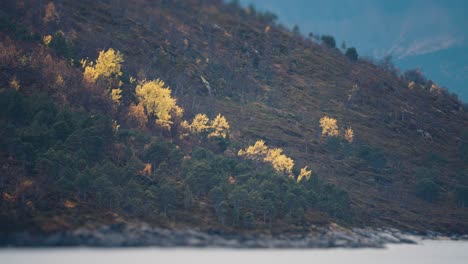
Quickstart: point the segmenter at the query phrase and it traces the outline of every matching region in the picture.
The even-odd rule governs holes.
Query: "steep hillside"
[[[429,90],[407,78],[401,78],[366,60],[351,61],[338,50],[291,32],[276,24],[273,16],[214,0],[156,1],[135,0],[129,1],[5,1],[1,5],[1,49],[2,66],[0,87],[9,93],[16,87],[20,95],[7,95],[6,102],[23,95],[16,107],[33,104],[38,92],[45,92],[52,105],[24,110],[25,116],[4,115],[2,121],[33,132],[42,131],[41,122],[26,121],[37,109],[58,107],[53,117],[59,119],[63,111],[78,111],[69,122],[97,127],[84,121],[91,116],[102,114],[111,119],[109,126],[89,130],[83,125],[72,126],[86,137],[111,134],[112,120],[124,130],[143,134],[136,137],[118,135],[115,142],[102,143],[105,149],[89,150],[83,157],[89,166],[76,165],[77,173],[92,167],[90,153],[106,153],[116,167],[114,175],[125,174],[118,184],[123,191],[131,184],[126,177],[143,169],[145,163],[161,167],[157,160],[167,154],[168,168],[151,169],[149,183],[156,181],[159,213],[170,216],[165,221],[156,216],[148,217],[153,211],[140,208],[115,215],[119,208],[137,206],[104,201],[97,207],[83,194],[89,191],[81,190],[69,197],[48,191],[36,197],[23,199],[22,203],[43,199],[68,202],[65,208],[79,207],[81,211],[63,213],[66,217],[53,220],[61,228],[91,222],[113,222],[120,217],[141,218],[162,225],[182,224],[218,228],[252,228],[252,221],[260,229],[271,229],[272,221],[277,230],[287,230],[292,223],[299,231],[309,225],[337,221],[351,225],[389,226],[412,230],[468,232],[468,115],[462,104],[435,85]],[[212,190],[202,188],[195,192],[198,182],[191,182],[188,175],[200,173],[196,164],[190,164],[186,159],[210,162],[226,158],[242,164],[222,171],[239,183],[248,182],[244,166],[257,173],[256,180],[274,172],[262,164],[246,161],[236,155],[239,150],[261,139],[269,146],[282,148],[285,154],[295,160],[294,175],[305,165],[312,169],[312,178],[300,187],[287,182],[261,188],[280,193],[292,193],[298,196],[316,188],[317,193],[303,198],[308,205],[292,212],[301,197],[280,199],[284,204],[271,206],[280,213],[239,206],[248,194],[224,188],[232,213],[223,214]],[[174,129],[169,133],[152,124],[145,126],[132,125],[127,116],[138,99],[134,92],[137,81],[159,79],[169,86],[179,105],[185,110],[182,119],[191,121],[197,113],[204,113],[213,120],[220,112],[230,122],[229,139],[219,144],[203,138],[180,139]],[[107,99],[101,83],[90,85],[84,82],[80,60],[86,58],[94,62],[100,52],[110,48],[120,51],[123,57],[121,80],[122,97],[117,108]],[[11,154],[14,144],[9,149],[3,142],[2,157],[3,170],[16,169],[3,175],[23,175],[47,186],[47,172],[37,179],[41,168],[19,162],[19,156]],[[28,184],[13,180],[13,176],[2,181],[3,197],[2,214],[8,223],[13,222],[6,215],[20,205],[9,205],[12,194]],[[173,198],[181,201],[173,206],[176,213],[168,214],[164,199],[165,183],[160,183],[161,175],[169,175],[182,192]],[[334,137],[323,136],[319,121],[324,115],[336,119],[340,136]],[[147,157],[148,147],[153,142],[171,141],[171,147],[159,147],[156,156]],[[38,217],[36,223],[55,217],[53,212],[37,210],[29,213]],[[342,138],[346,128],[352,128],[355,136],[351,142]],[[187,192],[193,192],[194,208],[184,203]],[[126,155],[139,156],[139,161],[130,166]],[[196,152],[196,145],[210,150],[211,154]],[[285,214],[277,220],[266,220],[270,214]],[[185,156],[180,163],[171,163],[174,156]],[[232,166],[219,161],[213,168]],[[226,224],[225,217],[234,217],[233,224]],[[340,189],[349,195],[350,208]],[[88,192],[99,197],[99,188]],[[128,152],[116,157],[118,148]],[[87,148],[84,144],[69,145],[78,148]],[[47,121],[43,126],[47,127],[56,121]],[[54,193],[54,198],[46,198],[48,193]]]

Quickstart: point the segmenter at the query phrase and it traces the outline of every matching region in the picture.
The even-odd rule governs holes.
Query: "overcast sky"
[[[371,0],[329,0],[325,1],[309,0],[240,0],[245,5],[252,3],[260,10],[268,10],[278,15],[279,22],[291,28],[296,23],[304,34],[311,32],[315,34],[329,34],[334,35],[339,46],[344,40],[348,46],[355,46],[361,55],[379,58],[389,54],[393,55],[397,65],[404,69],[419,67],[428,78],[456,93],[466,102],[468,102],[468,40],[468,1],[460,0],[387,0],[383,1]]]

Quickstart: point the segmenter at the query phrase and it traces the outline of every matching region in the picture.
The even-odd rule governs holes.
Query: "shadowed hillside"
[[[0,206],[3,225],[22,229],[32,226],[44,232],[90,224],[122,222],[138,219],[162,226],[198,226],[204,229],[248,230],[255,229],[263,232],[302,231],[334,221],[347,225],[389,226],[409,230],[436,230],[448,232],[468,232],[468,114],[460,102],[436,85],[399,76],[366,60],[351,60],[336,49],[288,30],[275,23],[275,16],[215,0],[159,1],[134,0],[130,1],[4,1],[0,6],[0,87],[2,91],[1,187],[3,200]],[[184,113],[179,115],[175,106],[168,110],[168,129],[161,125],[164,118],[159,108],[152,114],[139,93],[150,80],[161,79]],[[281,171],[268,163],[269,150],[265,151],[266,158],[238,156],[238,151],[254,144],[258,140],[263,140],[269,148],[281,148],[286,156],[294,160],[294,168]],[[121,67],[110,74],[98,74],[99,54],[110,49],[122,55]],[[319,121],[326,116],[336,120],[336,133],[324,133]],[[210,128],[196,130],[192,120],[200,113],[206,114]],[[218,113],[229,122],[226,134],[215,134]],[[307,166],[312,172],[309,180],[298,180],[301,168]],[[95,71],[88,80],[86,67]],[[350,128],[353,133],[351,137],[344,131]]]

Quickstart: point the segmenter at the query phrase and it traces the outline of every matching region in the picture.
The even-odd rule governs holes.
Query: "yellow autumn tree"
[[[155,117],[156,117],[156,123],[161,126],[170,129],[173,123],[175,118],[180,118],[183,113],[183,109],[177,105],[176,99],[171,96],[171,91],[169,87],[166,87],[165,83],[161,80],[157,79],[152,81],[144,81],[137,85],[136,90],[135,89],[137,98],[146,110],[147,113]]]
[[[51,42],[53,37],[50,35],[45,35],[47,36],[43,36],[43,41],[44,45],[48,46]]]
[[[320,126],[322,129],[322,135],[325,136],[337,136],[339,133],[338,129],[337,120],[333,118],[327,117],[329,116],[325,116],[320,119]]]
[[[122,97],[122,89],[118,88],[120,89],[112,89],[110,94],[111,96],[112,101],[116,104],[120,104],[120,100]]]
[[[226,138],[228,134],[230,126],[228,122],[225,117],[220,114],[218,114],[212,121],[210,125],[211,133],[207,136],[210,137],[219,137]]]
[[[140,175],[149,176],[151,175],[152,171],[152,164],[150,163],[146,163],[144,168],[141,170],[139,172]]]
[[[352,128],[347,128],[345,131],[345,139],[350,143],[352,143],[354,139],[354,132]]]
[[[242,156],[249,159],[258,161],[260,160],[264,160],[265,157],[268,152],[268,148],[263,140],[257,140],[254,145],[248,147],[244,150],[240,150],[239,149],[238,156]]]
[[[280,148],[269,149],[263,140],[259,140],[253,145],[248,147],[244,150],[240,150],[238,153],[238,156],[242,156],[249,159],[259,161],[263,161],[271,164],[276,172],[284,174],[288,174],[291,178],[294,177],[292,173],[292,169],[294,165],[294,161],[290,158],[283,154],[283,150]]]
[[[122,83],[119,78],[122,76],[121,65],[124,61],[123,56],[120,52],[111,48],[106,51],[101,50],[98,55],[98,59],[94,62],[86,60],[82,60],[81,63],[84,70],[83,76],[85,80],[90,83],[96,83],[102,85],[107,89],[112,100],[115,104],[120,104],[120,100],[122,96],[122,88],[121,90]]]
[[[266,162],[270,162],[275,170],[276,171],[280,173],[287,174],[291,177],[293,177],[292,170],[292,169],[294,165],[294,161],[293,160],[282,153],[284,151],[280,148],[276,148],[274,149],[270,149],[264,159]]]
[[[312,172],[312,171],[307,169],[307,166],[303,167],[305,168],[301,168],[301,170],[297,178],[297,182],[301,182],[304,178],[307,180],[309,180],[311,176]]]
[[[189,136],[190,131],[191,132],[190,128],[191,130],[190,124],[187,120],[183,120],[180,124],[179,128],[180,136],[179,134],[180,139],[183,139]]]
[[[189,126],[190,131],[193,133],[202,133],[207,132],[210,128],[209,122],[210,122],[209,118],[204,114],[197,114],[190,125]]]
[[[120,77],[122,74],[121,69],[121,65],[124,61],[123,56],[120,52],[111,48],[106,51],[101,50],[98,55],[98,59],[94,62],[86,60],[82,60],[81,63],[84,69],[84,75],[86,80],[96,82],[100,77],[107,78]]]
[[[19,90],[21,86],[19,81],[15,78],[17,77],[14,77],[10,80],[9,84],[11,88],[17,91]]]

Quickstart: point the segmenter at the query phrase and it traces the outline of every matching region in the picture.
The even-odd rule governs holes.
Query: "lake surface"
[[[427,264],[438,263],[449,264],[468,263],[468,241],[434,241],[426,240],[417,245],[390,245],[385,249],[319,249],[291,250],[283,249],[279,250],[271,249],[254,250],[220,249],[196,249],[188,248],[172,249],[150,248],[116,248],[112,249],[92,248],[17,249],[10,248],[0,249],[0,264],[55,264],[100,263],[125,264],[130,263],[134,264],[147,263],[200,263],[207,264],[234,263],[238,264],[257,263],[266,263],[270,264],[279,263],[287,263],[291,264],[306,263],[310,264],[317,263],[321,264],[332,263],[356,263],[360,264],[395,263]]]

